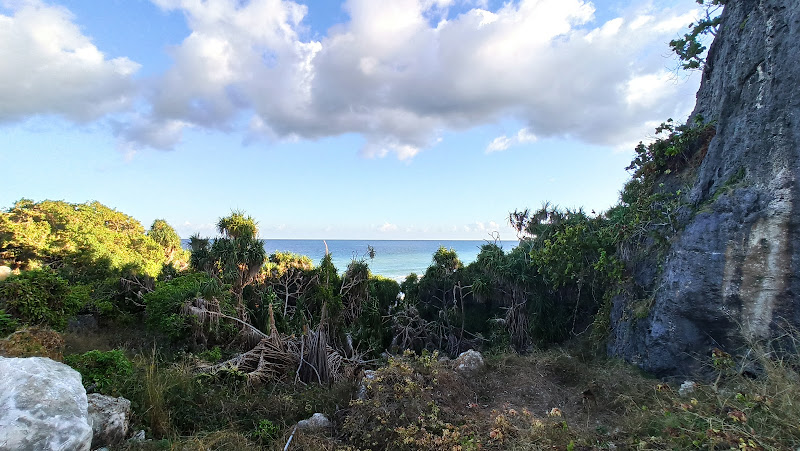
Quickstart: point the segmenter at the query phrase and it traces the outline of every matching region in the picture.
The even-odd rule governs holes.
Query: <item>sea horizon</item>
[[[455,250],[462,263],[466,265],[475,261],[482,245],[496,243],[507,252],[518,245],[519,240],[470,240],[450,239],[446,240],[428,239],[413,240],[403,239],[261,239],[268,255],[277,252],[288,252],[309,257],[317,267],[325,254],[327,248],[331,254],[333,262],[339,272],[343,272],[352,260],[365,260],[372,274],[390,278],[401,282],[411,273],[422,275],[431,264],[433,255],[440,246]],[[374,251],[374,258],[370,258],[369,253],[370,245]],[[183,239],[182,242],[185,248],[189,239]]]

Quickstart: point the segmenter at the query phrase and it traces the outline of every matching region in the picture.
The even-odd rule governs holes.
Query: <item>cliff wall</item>
[[[694,182],[685,198],[688,212],[678,232],[670,239],[668,252],[662,257],[646,257],[632,268],[640,295],[650,296],[647,316],[631,314],[637,299],[630,293],[616,297],[612,311],[612,331],[608,351],[659,375],[689,375],[703,369],[713,347],[735,354],[745,349],[749,341],[783,336],[787,325],[800,328],[800,198],[798,180],[800,169],[800,0],[730,0],[724,11],[717,36],[711,46],[691,120],[713,121],[717,131],[695,173]]]

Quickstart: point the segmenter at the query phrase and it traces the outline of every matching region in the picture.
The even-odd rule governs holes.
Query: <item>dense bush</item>
[[[122,350],[113,350],[104,352],[96,350],[92,350],[83,354],[70,355],[65,357],[64,362],[80,372],[86,388],[93,387],[97,391],[104,394],[119,396],[118,389],[125,383],[124,379],[132,374],[133,366]]]
[[[18,275],[12,276],[0,285],[0,308],[23,323],[33,325],[46,325],[57,330],[64,330],[68,320],[76,314],[89,300],[88,292],[84,288],[72,289],[66,281],[48,269],[25,271]]]
[[[146,322],[149,327],[166,335],[175,341],[187,338],[192,326],[192,319],[182,312],[182,308],[189,302],[196,298],[215,298],[228,308],[227,312],[232,313],[229,307],[227,298],[218,283],[204,273],[193,273],[171,279],[167,281],[158,281],[155,286],[155,290],[144,295],[144,300],[146,307]]]

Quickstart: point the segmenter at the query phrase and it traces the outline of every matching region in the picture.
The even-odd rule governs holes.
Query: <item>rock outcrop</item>
[[[695,179],[686,200],[691,210],[678,233],[671,239],[668,253],[658,262],[654,256],[642,264],[662,271],[636,271],[637,283],[652,295],[650,309],[645,318],[631,314],[633,298],[621,296],[616,299],[612,313],[612,333],[609,348],[611,354],[621,356],[658,375],[681,375],[695,373],[708,363],[711,350],[716,347],[736,355],[751,340],[771,339],[782,334],[785,326],[800,327],[800,217],[798,183],[800,172],[800,37],[800,2],[781,0],[738,0],[729,2],[722,15],[721,26],[710,49],[692,120],[712,121],[717,130],[696,173]]]
[[[96,393],[88,394],[88,412],[91,422],[93,431],[92,448],[95,449],[101,447],[120,444],[127,436],[130,422],[131,404],[129,400],[121,397],[111,397]]]
[[[92,428],[89,422],[87,398],[79,373],[68,366],[46,358],[37,357],[27,358],[0,358],[0,450],[4,451],[89,450],[92,439]]]

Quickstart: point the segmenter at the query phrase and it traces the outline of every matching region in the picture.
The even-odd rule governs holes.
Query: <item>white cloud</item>
[[[499,136],[485,148],[489,153],[540,138],[565,137],[596,144],[617,145],[635,142],[650,131],[645,124],[688,113],[696,83],[677,83],[664,77],[668,41],[697,14],[691,0],[678,10],[650,5],[600,24],[594,20],[594,3],[584,0],[522,0],[507,2],[490,11],[485,0],[345,0],[344,7],[350,18],[314,40],[303,22],[309,8],[290,0],[151,0],[161,8],[183,12],[190,32],[180,44],[169,49],[174,65],[141,88],[142,107],[134,113],[129,105],[132,87],[130,77],[138,66],[125,58],[108,60],[76,27],[66,9],[45,6],[33,0],[28,0],[10,17],[0,17],[0,120],[52,112],[83,121],[128,106],[128,117],[117,122],[114,129],[126,149],[152,148],[169,149],[179,143],[186,128],[212,129],[275,140],[315,139],[355,132],[365,138],[362,156],[408,159],[436,143],[446,130],[461,130],[509,119],[518,121],[525,127],[515,136]],[[450,17],[447,11],[458,3],[463,13]],[[36,36],[60,36],[43,41]]]
[[[496,138],[488,145],[486,149],[486,153],[490,153],[505,150],[509,148],[511,144],[511,139],[504,135]]]
[[[153,0],[163,8],[183,10],[192,32],[173,52],[175,63],[151,94],[153,109],[149,123],[155,128],[174,122],[228,130],[242,113],[255,115],[250,132],[274,139],[310,139],[355,132],[367,138],[361,154],[372,158],[393,154],[404,160],[434,144],[443,130],[464,129],[510,117],[525,123],[524,133],[496,138],[485,150],[494,152],[541,137],[565,136],[608,146],[626,143],[648,132],[645,123],[684,113],[690,108],[694,84],[677,84],[664,78],[666,43],[694,11],[689,5],[681,10],[644,9],[595,25],[593,3],[581,0],[524,0],[506,3],[492,12],[478,6],[450,19],[431,24],[430,16],[453,5],[451,1],[413,0],[347,0],[344,6],[351,20],[332,28],[320,41],[304,40],[302,21],[307,8],[291,1],[253,0],[248,3],[232,0]],[[126,137],[151,144],[159,133],[130,131]]]
[[[528,128],[524,128],[519,130],[515,136],[509,137],[504,135],[496,138],[487,146],[486,153],[491,153],[506,150],[510,147],[526,143],[531,143],[537,141],[537,137],[530,132]]]
[[[47,5],[37,0],[24,0],[4,3],[13,13],[9,16],[0,14],[0,122],[20,120],[32,115],[43,114],[56,114],[75,121],[85,122],[128,107],[134,94],[134,86],[131,77],[139,68],[138,64],[124,57],[108,59],[77,26],[71,13],[65,8]]]
[[[386,222],[377,229],[381,232],[393,232],[398,230],[398,226],[394,224],[388,223],[390,222]]]

